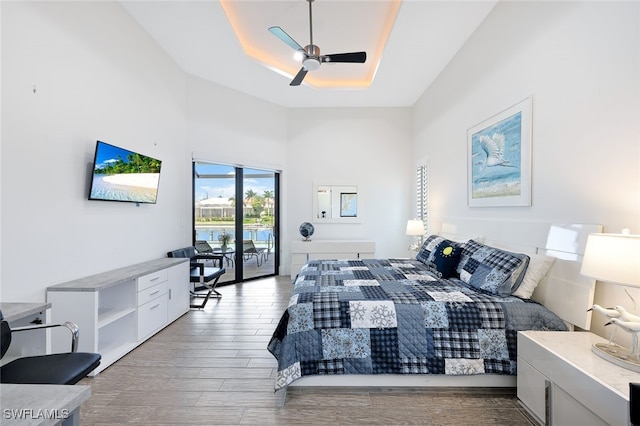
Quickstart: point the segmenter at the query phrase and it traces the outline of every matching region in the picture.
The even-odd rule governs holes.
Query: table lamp
[[[600,281],[631,287],[640,287],[640,235],[632,235],[627,233],[619,234],[599,234],[595,233],[588,236],[580,274],[588,276]],[[616,318],[610,317],[611,321],[607,325],[617,326],[628,332],[632,333],[632,348],[628,350],[615,344],[595,343],[591,350],[601,357],[609,361],[628,369],[640,372],[640,360],[638,356],[638,333],[640,333],[640,323],[621,316]]]
[[[408,220],[406,228],[406,235],[410,236],[414,236],[416,238],[416,242],[410,245],[408,250],[418,251],[422,245],[422,238],[426,232],[423,221],[415,219],[413,220]]]

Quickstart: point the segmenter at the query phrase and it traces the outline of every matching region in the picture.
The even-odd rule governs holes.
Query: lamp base
[[[640,360],[635,356],[629,354],[629,349],[620,346],[615,344],[601,343],[595,343],[592,347],[592,352],[604,359],[619,366],[636,372],[640,372]]]

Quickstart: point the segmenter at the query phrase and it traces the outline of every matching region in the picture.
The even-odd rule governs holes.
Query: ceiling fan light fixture
[[[298,50],[294,52],[293,57],[295,61],[300,62],[304,59],[305,55],[304,51]]]
[[[310,71],[316,70],[320,67],[321,63],[319,59],[314,57],[309,57],[305,59],[302,62],[303,67]]]

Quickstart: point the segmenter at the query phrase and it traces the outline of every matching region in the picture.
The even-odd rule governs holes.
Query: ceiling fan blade
[[[322,56],[322,62],[355,63],[365,63],[367,57],[366,52],[350,52],[352,53],[331,54]]]
[[[273,26],[268,29],[269,33],[270,32],[281,40],[295,50],[300,50],[304,51],[304,48],[301,46],[290,36],[281,28],[277,26]]]
[[[302,82],[308,71],[306,68],[302,67],[293,80],[291,81],[290,86],[299,86]]]

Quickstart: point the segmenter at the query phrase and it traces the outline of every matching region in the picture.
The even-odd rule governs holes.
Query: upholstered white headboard
[[[582,329],[589,330],[591,322],[591,311],[586,311],[592,306],[596,281],[580,274],[581,263],[588,234],[602,232],[602,225],[594,224],[564,224],[544,222],[532,222],[509,220],[454,218],[446,218],[443,222],[439,234],[447,238],[463,239],[472,238],[483,238],[485,244],[511,251],[529,254],[540,254],[555,257],[555,261],[549,272],[534,291],[532,299],[544,305],[565,321]]]

